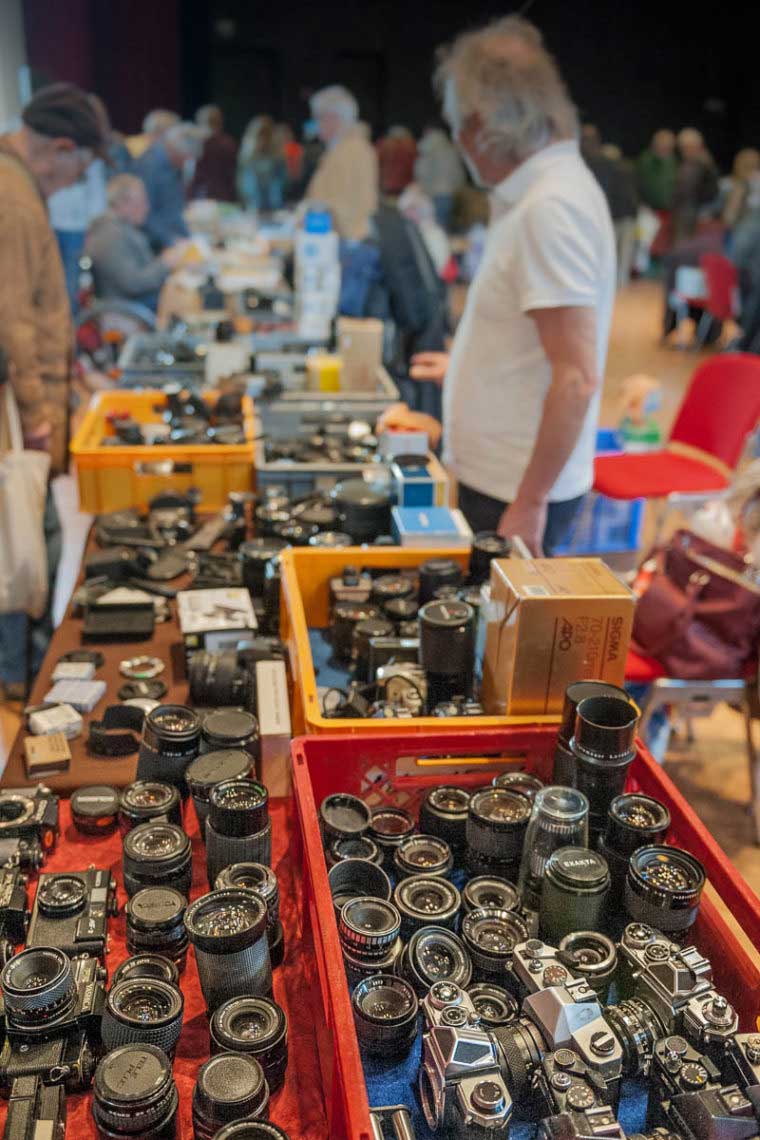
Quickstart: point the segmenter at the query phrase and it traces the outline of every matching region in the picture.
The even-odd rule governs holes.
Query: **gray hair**
[[[143,133],[152,135],[159,137],[165,133],[170,127],[180,122],[180,116],[175,112],[165,109],[154,109],[147,114],[143,120],[142,129]]]
[[[347,124],[352,124],[358,120],[359,110],[357,101],[350,91],[341,85],[333,85],[324,88],[317,92],[311,97],[310,106],[312,116],[316,118],[323,114],[334,114],[338,116]]]
[[[209,134],[208,130],[189,122],[178,122],[166,131],[162,141],[174,151],[188,159],[197,159],[201,156],[204,142]]]
[[[442,55],[436,74],[436,84],[443,98],[445,115],[455,130],[470,113],[477,112],[483,120],[482,145],[494,159],[510,162],[520,162],[553,141],[576,137],[578,132],[577,114],[554,59],[545,48],[539,29],[519,16],[508,16],[458,37]]]
[[[113,209],[117,208],[137,191],[144,188],[144,184],[138,176],[127,173],[122,173],[112,178],[107,184],[107,199],[109,207]]]

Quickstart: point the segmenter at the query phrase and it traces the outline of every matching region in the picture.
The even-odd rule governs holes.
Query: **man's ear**
[[[70,152],[77,149],[77,145],[72,139],[64,137],[57,137],[52,140],[54,149],[60,152]]]

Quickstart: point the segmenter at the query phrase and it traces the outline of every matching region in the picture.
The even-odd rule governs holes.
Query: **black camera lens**
[[[223,748],[203,753],[190,764],[186,772],[187,786],[192,797],[199,825],[201,838],[205,838],[205,825],[208,814],[208,808],[211,789],[218,784],[231,780],[243,779],[250,776],[254,767],[250,754],[242,748]]]
[[[395,906],[391,902],[368,896],[351,899],[342,908],[339,925],[339,935],[342,946],[353,956],[368,959],[382,958],[395,943],[400,935],[401,918]]]
[[[290,1140],[285,1131],[270,1122],[260,1121],[242,1121],[227,1125],[218,1132],[215,1140]]]
[[[599,842],[599,849],[609,864],[613,888],[623,890],[630,856],[640,847],[662,844],[672,821],[668,809],[656,799],[639,793],[628,793],[615,798],[610,806],[606,828]]]
[[[358,797],[342,793],[335,793],[325,797],[319,807],[319,817],[323,842],[327,848],[337,839],[362,837],[368,828],[370,820],[370,808]]]
[[[130,898],[144,887],[171,885],[188,899],[190,890],[192,870],[191,864],[192,858],[190,839],[178,825],[159,820],[139,825],[128,832],[124,839],[123,850],[123,868],[124,886]]]
[[[586,796],[589,802],[589,834],[594,843],[604,828],[612,800],[623,791],[629,768],[635,754],[635,736],[638,723],[638,710],[627,700],[617,696],[586,697],[578,704],[573,738],[569,747],[575,758],[575,773],[574,786]]]
[[[232,749],[239,749],[248,753],[254,768],[260,752],[259,727],[257,718],[250,712],[242,708],[212,710],[205,715],[202,729],[201,750],[205,752]]]
[[[416,586],[413,579],[403,574],[386,574],[375,578],[372,585],[371,600],[382,609],[390,602],[394,600],[405,600],[412,599],[416,594]]]
[[[140,978],[126,978],[112,986],[107,996],[101,1027],[101,1036],[106,1050],[112,1050],[122,1045],[133,1043],[142,1043],[154,1045],[162,1049],[169,1057],[173,1056],[182,1028],[184,1008],[184,1001],[180,990],[175,986],[160,980]]]
[[[260,863],[242,863],[232,865],[221,872],[214,883],[214,889],[218,890],[233,887],[240,887],[253,890],[261,897],[267,908],[267,934],[270,950],[270,957],[273,969],[281,965],[284,955],[284,936],[282,924],[279,917],[280,909],[280,893],[277,878],[272,869]]]
[[[648,1074],[656,1043],[666,1034],[666,1027],[649,1003],[636,998],[630,998],[608,1006],[604,1009],[604,1018],[613,1030],[621,1044],[623,1052],[623,1077],[636,1078]]]
[[[546,1047],[539,1030],[529,1019],[521,1017],[514,1023],[493,1028],[492,1033],[499,1045],[503,1063],[503,1074],[516,1106],[523,1110],[528,1108],[533,1090],[533,1077],[546,1051]]]
[[[475,654],[475,613],[471,606],[459,600],[431,601],[422,606],[419,612],[420,630],[420,662],[428,677],[428,704],[431,708],[442,702],[446,702],[457,696],[472,696]]]
[[[119,818],[120,829],[123,834],[143,823],[158,819],[164,819],[180,826],[182,822],[181,801],[178,789],[174,785],[152,781],[138,781],[129,785],[122,790],[120,803]]]
[[[472,962],[462,941],[451,931],[435,926],[427,926],[415,932],[399,958],[396,972],[411,984],[418,996],[424,996],[433,984],[440,981],[453,982],[462,988],[467,988],[472,978]]]
[[[494,909],[502,911],[509,911],[519,908],[519,896],[516,887],[506,879],[488,875],[471,878],[463,888],[462,894],[463,912],[468,913],[474,910],[485,909]]]
[[[144,888],[131,897],[126,908],[126,946],[131,955],[144,952],[158,954],[172,961],[181,973],[185,968],[188,943],[187,933],[184,924],[184,915],[187,904],[187,898],[172,888],[160,886]]]
[[[179,971],[174,962],[158,954],[140,953],[126,959],[117,967],[112,976],[111,982],[112,988],[119,981],[133,978],[156,979],[169,983],[175,986],[179,986]]]
[[[373,897],[389,901],[392,891],[390,880],[381,867],[364,859],[346,859],[331,868],[327,875],[337,918],[346,903],[357,897]]]
[[[458,855],[463,852],[466,842],[466,829],[469,806],[470,795],[466,790],[453,786],[446,785],[429,789],[422,800],[419,813],[419,827],[423,833],[439,837],[447,842],[454,853]]]
[[[510,964],[515,946],[528,939],[528,929],[522,918],[514,911],[503,911],[485,908],[469,912],[462,920],[461,933],[462,941],[472,960],[473,974],[476,980],[489,981],[503,977]]]
[[[434,925],[450,929],[455,929],[461,905],[461,897],[457,888],[451,883],[443,879],[420,874],[408,877],[398,883],[394,892],[393,901],[401,916],[402,924],[402,936],[407,940],[416,930],[426,926]]]
[[[255,1057],[261,1065],[272,1095],[283,1086],[288,1059],[287,1024],[284,1012],[276,1002],[264,997],[237,997],[226,1002],[213,1013],[210,1023],[211,1053],[215,1055],[220,1052],[239,1052]]]
[[[382,860],[381,854],[376,844],[367,836],[360,836],[356,838],[346,838],[336,839],[330,846],[326,855],[328,868],[349,859],[359,859],[368,861],[379,865]]]
[[[390,498],[386,492],[373,487],[362,479],[351,479],[336,485],[331,492],[333,502],[337,511],[340,528],[350,534],[356,544],[371,542],[380,535],[390,533]]]
[[[460,592],[458,587],[451,585],[439,586],[434,592],[433,600],[449,601],[452,600],[459,599]]]
[[[416,620],[419,606],[415,596],[409,595],[402,597],[393,597],[385,601],[382,608],[385,616],[397,626],[403,623],[412,622]]]
[[[459,587],[463,582],[463,572],[458,563],[450,559],[432,558],[422,563],[419,570],[419,605],[422,606],[433,600],[435,590],[440,587],[448,585]]]
[[[500,788],[490,787],[481,789],[473,793],[470,800],[466,832],[467,846],[475,855],[491,860],[497,860],[508,874],[518,870],[526,831],[531,812],[531,802],[519,793]]]
[[[219,1130],[226,1125],[240,1120],[267,1119],[269,1110],[269,1091],[263,1071],[257,1060],[249,1054],[226,1052],[214,1056],[199,1069],[193,1096],[192,1107],[192,1119],[195,1140],[213,1140]]]
[[[610,886],[610,877],[606,860],[594,850],[569,846],[558,849],[551,854],[545,866],[539,912],[539,928],[544,940],[556,946],[566,935],[578,930],[596,930],[602,927]]]
[[[470,582],[477,585],[488,581],[490,576],[490,566],[492,561],[497,558],[506,558],[510,556],[511,550],[511,544],[509,540],[500,536],[494,532],[483,531],[475,534],[473,538],[469,566],[469,578]]]
[[[317,526],[305,524],[292,518],[287,522],[279,522],[275,524],[274,529],[275,535],[291,546],[303,547],[308,545],[312,537],[316,536],[319,532]]]
[[[270,996],[272,988],[272,974],[266,930],[267,914],[266,906],[260,897],[248,889],[232,888],[211,892],[192,903],[185,915],[185,926],[194,948],[201,987],[210,1012],[231,998],[250,994]]]
[[[204,708],[233,708],[249,709],[253,707],[254,697],[254,680],[251,672],[240,660],[236,649],[215,652],[199,651],[192,655],[188,668],[189,695],[193,705]]]
[[[332,531],[322,531],[312,536],[309,540],[309,547],[336,549],[349,548],[352,544],[351,536],[344,532],[334,530]]]
[[[46,916],[60,918],[76,914],[83,910],[88,896],[87,886],[83,878],[75,874],[59,874],[43,878],[38,887],[36,899],[39,910]]]
[[[355,662],[355,676],[358,681],[367,683],[374,679],[370,674],[370,641],[375,638],[390,637],[394,634],[394,627],[388,619],[379,617],[363,619],[354,626],[352,637],[352,656]]]
[[[9,1024],[15,1027],[35,1027],[60,1018],[70,1009],[76,997],[76,989],[70,958],[62,951],[53,947],[37,947],[23,950],[8,961],[0,974],[0,985],[5,1003],[5,1012]]]
[[[532,804],[536,795],[544,786],[543,782],[537,777],[528,772],[520,771],[510,771],[496,776],[493,780],[493,786],[517,793],[524,796]]]
[[[705,876],[704,868],[696,858],[679,848],[658,845],[641,848],[631,855],[625,889],[625,909],[634,921],[648,924],[672,936],[684,936],[697,918]]]
[[[570,744],[574,733],[578,706],[584,700],[591,697],[610,697],[630,701],[624,690],[614,685],[598,681],[578,681],[571,684],[566,688],[562,715],[555,754],[552,783],[556,785],[575,786],[576,762]]]
[[[137,773],[138,780],[160,780],[175,785],[182,795],[186,795],[185,774],[187,766],[199,754],[201,739],[201,720],[197,713],[184,705],[160,705],[147,714],[144,723],[142,740],[138,754]]]
[[[617,951],[614,943],[604,934],[591,930],[582,930],[567,934],[559,943],[558,954],[559,959],[574,975],[584,977],[603,1003],[606,1003],[609,987],[617,969]]]
[[[335,604],[332,614],[331,639],[334,657],[340,661],[348,661],[352,659],[354,640],[354,632],[358,625],[367,620],[378,619],[382,616],[380,610],[369,602],[365,603],[350,601],[340,601]]]
[[[399,879],[412,875],[423,874],[429,877],[448,877],[453,869],[453,856],[447,842],[434,836],[415,834],[403,840],[396,849],[394,855],[394,869]]]
[[[417,996],[412,987],[404,979],[388,974],[376,974],[359,982],[352,994],[352,1008],[360,1051],[368,1056],[405,1057],[409,1052],[416,1038],[419,1006]]]
[[[506,1026],[515,1023],[518,1017],[519,1009],[516,999],[507,991],[500,986],[492,982],[479,982],[469,987],[467,992],[473,1003],[483,1026],[487,1029]]]
[[[241,561],[243,585],[253,596],[262,596],[264,589],[266,568],[267,564],[278,557],[287,544],[283,539],[275,537],[266,537],[262,536],[243,543],[239,546],[238,554]]]
[[[176,1125],[178,1098],[170,1060],[160,1048],[147,1044],[132,1043],[124,1045],[107,1054],[98,1065],[94,1079],[92,1113],[101,1140],[110,1140],[114,1137],[125,1136],[139,1137],[148,1140],[174,1140],[177,1134]]]
[[[224,782],[212,788],[209,799],[209,812],[206,825],[207,869],[209,884],[213,883],[224,868],[233,864],[243,862],[271,863],[271,838],[272,830],[268,806],[268,792],[264,785],[256,781],[245,779]]]
[[[405,809],[394,807],[381,807],[373,810],[371,814],[370,823],[367,835],[373,840],[382,853],[384,866],[391,867],[395,851],[402,841],[415,831],[415,823],[413,817]]]
[[[119,794],[114,787],[102,785],[79,788],[72,793],[70,801],[72,820],[77,830],[84,835],[103,835],[111,832],[117,827],[119,804]]]

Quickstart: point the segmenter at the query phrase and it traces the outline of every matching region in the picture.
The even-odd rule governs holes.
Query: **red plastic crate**
[[[322,1006],[315,1011],[332,1140],[372,1140],[369,1107],[321,842],[317,810],[324,796],[341,790],[359,796],[370,804],[391,803],[414,810],[426,788],[445,781],[473,787],[488,783],[493,774],[517,766],[548,780],[552,768],[556,728],[521,727],[430,733],[423,738],[410,734],[363,736],[346,735],[301,737],[293,741],[293,787],[303,845],[302,884],[304,945],[312,948],[321,990]],[[704,865],[711,885],[755,947],[760,944],[760,902],[664,772],[639,741],[636,759],[631,767],[627,790],[647,792],[667,805],[673,819],[668,841],[693,853]],[[754,1029],[760,1005],[760,970],[706,891],[694,931],[694,941],[712,962],[716,985],[739,1010],[742,1030]]]

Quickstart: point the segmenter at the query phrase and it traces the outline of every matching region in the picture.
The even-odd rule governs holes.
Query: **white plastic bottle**
[[[329,211],[315,207],[307,210],[302,228],[297,234],[295,246],[295,275],[297,330],[300,337],[313,343],[326,342],[330,339],[332,322],[338,311],[341,278],[338,234],[333,230]]]

